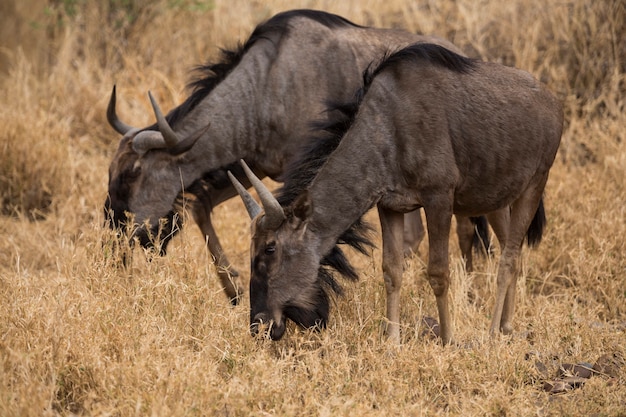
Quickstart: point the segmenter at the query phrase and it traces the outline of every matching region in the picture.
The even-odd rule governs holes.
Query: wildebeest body
[[[527,72],[496,64],[467,59],[436,45],[418,43],[396,52],[367,72],[355,112],[344,136],[305,190],[284,210],[268,204],[265,213],[254,219],[252,244],[253,266],[251,280],[264,280],[267,287],[262,294],[250,294],[251,300],[265,308],[254,315],[262,321],[272,322],[271,337],[281,338],[294,308],[309,312],[308,321],[313,323],[320,284],[318,269],[322,258],[333,250],[342,235],[374,204],[378,207],[383,239],[383,272],[387,294],[388,333],[392,339],[399,340],[399,305],[402,276],[402,241],[403,213],[422,206],[426,214],[429,236],[428,278],[437,300],[443,342],[453,340],[448,303],[449,274],[448,239],[452,214],[473,215],[485,214],[499,226],[495,230],[502,247],[498,276],[498,288],[490,331],[512,332],[516,276],[522,242],[540,206],[543,191],[560,142],[563,119],[561,103]],[[255,270],[254,265],[264,265],[262,273]],[[318,316],[317,321],[325,323],[327,316]]]
[[[360,107],[357,120],[321,172],[323,178],[336,183],[336,187],[360,187],[365,192],[349,196],[349,202],[365,197],[365,202],[354,207],[369,207],[380,198],[383,206],[400,211],[406,211],[422,206],[437,193],[453,193],[454,212],[465,216],[487,213],[511,203],[530,182],[529,172],[548,172],[559,142],[553,143],[561,124],[555,118],[553,109],[560,104],[526,72],[495,64],[476,62],[462,72],[453,72],[432,64],[415,70],[414,65],[409,63],[377,76],[369,88],[367,98]],[[320,207],[327,199],[329,205],[336,204],[339,195],[325,196],[324,189],[320,188],[319,195],[311,196],[322,213],[327,207]],[[344,175],[346,163],[359,182],[348,181]],[[539,148],[547,156],[537,155]]]

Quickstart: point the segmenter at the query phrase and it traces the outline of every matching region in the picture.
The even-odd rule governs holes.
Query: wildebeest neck
[[[174,109],[166,116],[170,125],[174,125],[185,118],[193,109],[213,91],[215,87],[223,81],[234,68],[238,66],[245,54],[260,40],[268,40],[274,43],[277,48],[280,40],[290,29],[289,22],[296,17],[306,17],[331,28],[343,26],[361,27],[339,16],[313,10],[292,10],[275,15],[264,23],[258,25],[246,42],[233,49],[222,48],[220,58],[215,62],[211,62],[195,67],[197,77],[187,85],[193,91],[188,98],[179,106]],[[148,128],[156,131],[156,124]]]
[[[339,145],[345,133],[350,126],[358,109],[358,102],[328,102],[326,112],[328,119],[313,122],[311,126],[312,130],[311,136],[307,139],[295,158],[288,166],[282,177],[285,181],[283,185],[277,192],[277,199],[282,206],[289,206],[310,184],[330,155]],[[339,246],[335,246],[323,257],[318,273],[318,279],[324,283],[326,287],[339,294],[342,292],[341,287],[334,278],[333,271],[351,280],[357,279],[358,275]],[[372,231],[371,226],[359,217],[341,235],[336,243],[348,245],[362,253],[366,253],[368,247],[373,246],[368,234]]]

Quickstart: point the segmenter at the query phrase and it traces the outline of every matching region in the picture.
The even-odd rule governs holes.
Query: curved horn
[[[156,101],[149,90],[148,94],[154,111],[157,119],[157,124],[162,135],[168,147],[174,147],[179,141],[179,139],[168,123]]]
[[[254,219],[262,210],[260,206],[252,196],[230,171],[227,172],[231,182],[235,188],[242,199],[248,213],[251,219]]]
[[[161,133],[157,131],[146,130],[138,133],[132,140],[132,148],[139,156],[143,156],[146,152],[152,149],[162,149],[167,147],[165,142]]]
[[[199,129],[184,139],[180,140],[175,146],[168,149],[168,152],[173,156],[180,155],[190,150],[195,144],[209,129],[211,124],[209,123],[208,125]]]
[[[116,108],[116,86],[114,85],[108,105],[106,114],[109,124],[113,127],[115,131],[123,135],[134,128],[131,126],[126,124],[119,119],[116,113],[115,106]]]
[[[271,229],[275,229],[279,227],[286,217],[283,209],[277,200],[256,175],[252,172],[243,159],[240,162],[248,178],[258,194],[265,211],[265,216],[264,225]]]

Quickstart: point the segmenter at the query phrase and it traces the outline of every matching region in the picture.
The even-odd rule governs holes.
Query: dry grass
[[[626,411],[626,371],[623,366],[612,376],[594,376],[583,387],[555,397],[541,390],[561,363],[592,362],[605,353],[626,356],[626,128],[626,15],[624,1],[559,0],[471,1],[296,1],[250,2],[240,0],[111,2],[56,2],[39,26],[47,30],[49,59],[33,60],[18,50],[5,50],[14,65],[2,78],[0,152],[0,415],[40,416],[45,415],[431,415],[624,415]],[[546,82],[566,102],[567,126],[546,194],[549,225],[540,249],[526,253],[524,273],[518,284],[518,309],[514,336],[489,339],[487,332],[493,302],[495,261],[480,261],[475,274],[465,274],[453,241],[452,298],[458,346],[444,347],[422,335],[421,317],[435,315],[434,298],[424,278],[424,256],[407,260],[402,317],[402,346],[390,346],[380,334],[385,302],[378,248],[370,258],[354,255],[362,273],[360,282],[347,285],[347,296],[336,301],[328,330],[318,333],[291,329],[284,340],[276,343],[249,337],[247,305],[231,308],[222,293],[198,232],[192,224],[177,238],[168,257],[146,262],[138,252],[129,271],[118,269],[116,258],[102,247],[111,237],[101,227],[108,163],[119,139],[105,123],[105,108],[111,86],[117,82],[119,113],[134,126],[152,122],[146,90],[159,91],[166,109],[182,101],[189,68],[216,55],[217,46],[229,46],[247,37],[254,25],[282,9],[312,6],[341,14],[359,23],[409,28],[446,37],[474,55],[527,69]],[[247,271],[248,220],[235,199],[217,208],[214,222],[240,271]],[[78,5],[69,17],[62,9],[67,4]],[[547,375],[535,366],[537,359],[547,366]]]

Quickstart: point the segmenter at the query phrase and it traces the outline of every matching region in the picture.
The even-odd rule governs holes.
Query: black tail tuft
[[[547,221],[543,202],[543,198],[539,201],[539,205],[532,221],[527,232],[527,243],[529,247],[536,247],[541,241],[544,229],[546,225]]]
[[[492,255],[492,250],[489,229],[487,220],[485,216],[478,217],[471,217],[470,219],[474,225],[473,247],[476,253],[480,255]]]

